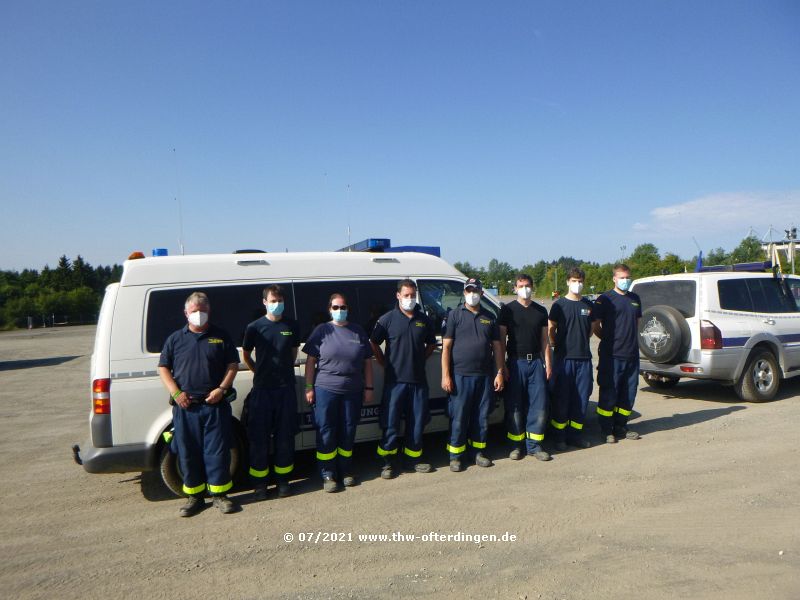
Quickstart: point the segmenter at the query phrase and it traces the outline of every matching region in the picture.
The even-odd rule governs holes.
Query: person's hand
[[[373,403],[373,390],[365,389],[364,392],[364,403],[369,405]]]
[[[184,409],[188,408],[190,404],[190,400],[188,394],[185,392],[181,392],[174,400],[179,407]]]
[[[306,389],[306,400],[309,405],[313,405],[315,402],[315,392],[313,388],[310,388]]]
[[[443,376],[441,386],[443,390],[449,394],[453,392],[454,388],[453,381],[452,377]]]
[[[502,371],[497,373],[494,380],[494,391],[499,392],[504,389],[504,375]]]
[[[211,391],[205,399],[205,403],[213,405],[219,403],[224,397],[224,392],[221,388],[217,388]]]

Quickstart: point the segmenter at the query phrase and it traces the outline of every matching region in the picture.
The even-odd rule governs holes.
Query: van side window
[[[148,352],[159,353],[166,339],[171,333],[185,326],[184,303],[189,294],[194,291],[203,291],[208,295],[211,306],[211,322],[224,330],[230,335],[237,346],[241,346],[245,329],[248,324],[265,314],[263,303],[263,290],[270,282],[256,284],[197,287],[151,291],[148,298],[145,331],[145,345]],[[290,284],[281,283],[285,297],[285,316],[294,317],[292,288]]]
[[[720,308],[727,310],[753,312],[753,305],[745,280],[739,279],[725,279],[718,281],[717,285],[719,294]]]
[[[788,278],[790,279],[786,279],[787,287],[788,285],[790,295],[794,302],[796,306],[796,310],[800,311],[800,279]]]
[[[342,281],[298,282],[294,284],[295,300],[302,342],[306,339],[313,329],[319,324],[330,320],[328,312],[328,300],[332,293],[341,293],[346,296],[348,305],[348,321],[360,324],[369,335],[376,319],[393,307],[396,302],[396,290],[397,280],[349,280]]]

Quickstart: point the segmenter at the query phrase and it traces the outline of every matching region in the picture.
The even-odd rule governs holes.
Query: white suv
[[[734,385],[736,392],[741,399],[749,401],[767,401],[775,396],[781,379],[800,375],[800,278],[790,276],[783,278],[767,272],[699,272],[650,277],[635,280],[631,289],[641,297],[643,315],[639,328],[640,370],[646,382],[655,387],[672,387],[681,377],[712,380]]]

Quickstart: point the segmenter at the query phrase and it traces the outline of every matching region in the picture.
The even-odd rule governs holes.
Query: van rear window
[[[662,281],[644,282],[635,286],[633,291],[641,297],[642,310],[659,305],[666,305],[674,308],[687,318],[695,316],[696,310],[696,282],[692,280],[670,280]]]

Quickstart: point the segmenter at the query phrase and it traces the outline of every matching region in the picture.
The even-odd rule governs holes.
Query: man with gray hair
[[[212,496],[214,505],[225,515],[237,509],[226,494],[232,487],[230,469],[231,407],[224,397],[231,388],[238,369],[239,357],[237,349],[227,332],[209,323],[210,305],[208,297],[203,292],[194,292],[186,299],[184,312],[188,324],[170,335],[163,346],[158,366],[159,374],[170,395],[173,406],[174,443],[183,477],[183,491],[188,497],[187,503],[180,508],[180,515],[186,517],[197,514],[205,505],[203,498],[207,489]]]

